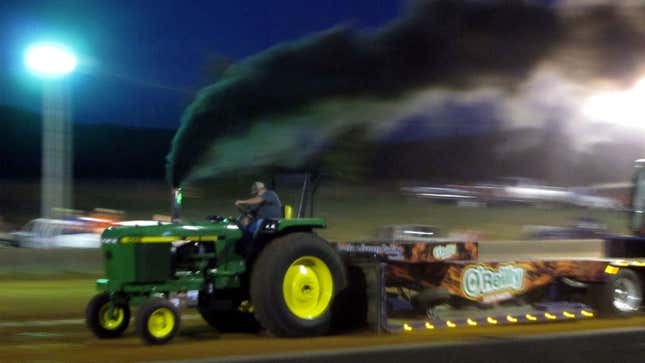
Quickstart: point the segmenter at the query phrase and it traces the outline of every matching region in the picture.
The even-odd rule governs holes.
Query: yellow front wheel
[[[124,308],[117,306],[113,306],[111,307],[109,302],[107,302],[99,309],[99,323],[102,328],[108,330],[116,330],[123,325],[125,319]],[[112,310],[109,309],[112,308]]]
[[[128,326],[130,319],[130,311],[129,306],[125,303],[114,303],[108,293],[102,293],[95,296],[88,304],[86,311],[86,323],[89,329],[99,338],[115,338],[121,336]]]
[[[178,332],[180,324],[180,316],[177,308],[166,299],[154,298],[146,301],[139,309],[137,314],[136,325],[137,330],[141,338],[148,344],[164,344],[170,341]]]

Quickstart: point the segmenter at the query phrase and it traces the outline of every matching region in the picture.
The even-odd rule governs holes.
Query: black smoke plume
[[[537,64],[556,53],[572,34],[555,8],[518,1],[416,1],[406,16],[372,33],[360,33],[346,27],[340,27],[293,42],[280,45],[231,66],[216,83],[202,90],[184,113],[167,159],[167,177],[173,186],[179,185],[188,180],[217,175],[245,168],[270,166],[300,167],[330,140],[363,126],[367,135],[384,123],[404,117],[419,109],[429,89],[468,90],[484,84],[512,89],[528,76]],[[559,55],[570,63],[570,53]],[[602,25],[606,20],[593,18]],[[629,32],[621,27],[621,34]]]

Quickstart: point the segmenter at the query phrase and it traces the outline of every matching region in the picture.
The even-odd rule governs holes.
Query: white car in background
[[[41,218],[37,218],[27,223],[20,231],[12,232],[11,234],[16,242],[17,247],[38,248],[96,248],[100,247],[100,234],[87,231],[85,224],[81,221]]]
[[[620,201],[611,198],[588,194],[575,193],[572,199],[572,203],[577,206],[587,208],[597,209],[616,210],[620,210],[624,208],[624,207]]]
[[[97,229],[87,222],[93,222],[90,218],[69,220],[59,219],[38,218],[29,222],[19,231],[10,233],[12,245],[16,247],[37,248],[99,248],[101,245],[100,237],[101,233],[97,233]],[[126,221],[113,222],[112,226],[150,226],[166,223],[153,220],[132,220]]]
[[[440,237],[439,229],[433,226],[416,224],[406,224],[402,225],[388,225],[378,228],[374,233],[373,239],[379,241],[392,243],[406,241],[414,241],[436,239]]]

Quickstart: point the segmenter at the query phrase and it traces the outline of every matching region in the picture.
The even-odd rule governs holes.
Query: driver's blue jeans
[[[250,222],[247,226],[247,231],[251,238],[254,238],[261,225],[263,221],[263,219],[261,218],[257,218]]]
[[[259,230],[262,223],[263,219],[255,219],[245,226],[244,225],[243,236],[239,242],[242,248],[245,253],[249,253],[252,249],[253,241],[255,236]]]

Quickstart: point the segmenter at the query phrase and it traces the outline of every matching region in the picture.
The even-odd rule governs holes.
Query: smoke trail
[[[278,46],[232,66],[217,83],[202,90],[185,112],[168,156],[167,171],[169,181],[176,186],[188,179],[218,175],[240,169],[267,166],[297,167],[302,165],[331,140],[349,130],[364,127],[366,137],[374,136],[396,121],[425,110],[448,93],[436,89],[457,91],[474,89],[482,85],[513,89],[529,76],[537,64],[555,54],[568,63],[570,54],[559,49],[574,34],[554,9],[522,2],[417,1],[407,16],[372,34],[357,33],[345,27],[339,27],[299,41]],[[579,62],[587,67],[587,59]],[[602,66],[593,70],[602,73]],[[593,18],[599,24],[605,20]]]

